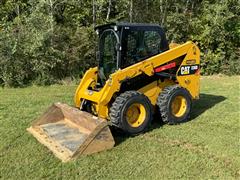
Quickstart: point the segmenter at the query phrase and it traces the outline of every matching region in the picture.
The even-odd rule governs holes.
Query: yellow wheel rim
[[[187,109],[187,100],[182,96],[176,96],[172,102],[171,107],[172,114],[176,117],[180,117],[184,115]]]
[[[129,125],[133,127],[138,127],[143,124],[144,121],[146,117],[146,112],[145,108],[142,104],[134,103],[136,104],[132,104],[128,109],[126,113],[126,118]]]

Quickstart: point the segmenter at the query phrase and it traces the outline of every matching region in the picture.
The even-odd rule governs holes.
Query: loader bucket
[[[90,114],[86,112],[81,111],[77,109],[61,103],[55,103],[43,114],[35,121],[33,123],[31,127],[27,129],[38,141],[46,146],[60,159],[64,162],[76,159],[79,155],[85,155],[94,153],[108,149],[111,149],[114,145],[114,140],[111,133],[106,120],[97,117]]]

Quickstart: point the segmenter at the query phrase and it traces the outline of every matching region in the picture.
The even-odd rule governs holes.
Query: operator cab
[[[102,84],[108,79],[109,75],[115,72],[116,70],[125,68],[129,66],[161,53],[169,49],[168,43],[164,32],[162,28],[158,25],[151,24],[129,23],[114,23],[106,25],[98,26],[95,29],[97,33],[99,38],[98,49],[99,71],[99,76],[101,80]]]

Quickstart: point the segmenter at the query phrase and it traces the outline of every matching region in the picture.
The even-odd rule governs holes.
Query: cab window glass
[[[116,47],[117,41],[116,37],[112,31],[105,31],[100,38],[100,68],[104,69],[103,70],[104,75],[107,77],[116,70],[117,58],[117,52]]]
[[[126,67],[141,61],[159,53],[160,53],[160,49],[161,39],[160,34],[156,31],[142,31],[130,30],[124,32],[122,43],[123,50],[122,51],[122,62],[121,64],[122,68]]]
[[[160,51],[161,38],[158,32],[154,31],[145,31],[144,35],[145,45],[147,49],[149,57],[150,56],[155,55],[161,52]]]

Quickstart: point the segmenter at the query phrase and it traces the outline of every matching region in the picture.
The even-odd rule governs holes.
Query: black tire
[[[110,109],[110,119],[113,125],[114,126],[122,130],[126,133],[130,135],[136,135],[145,132],[149,126],[152,120],[152,116],[153,112],[151,103],[147,97],[141,93],[136,91],[126,91],[118,96],[113,103]],[[145,109],[145,115],[143,119],[144,119],[140,125],[136,127],[133,127],[128,121],[127,117],[127,113],[130,108],[129,107],[136,105],[134,104],[138,104]]]
[[[191,108],[192,104],[192,100],[191,96],[187,90],[183,88],[178,85],[172,85],[174,86],[169,86],[163,89],[163,90],[160,94],[157,100],[157,105],[159,108],[160,114],[163,122],[171,124],[176,124],[181,123],[187,121],[190,116]],[[179,116],[176,116],[173,112],[172,108],[172,104],[176,98],[176,97],[180,97],[185,99],[184,102],[185,102],[183,106],[184,108],[184,113]]]

